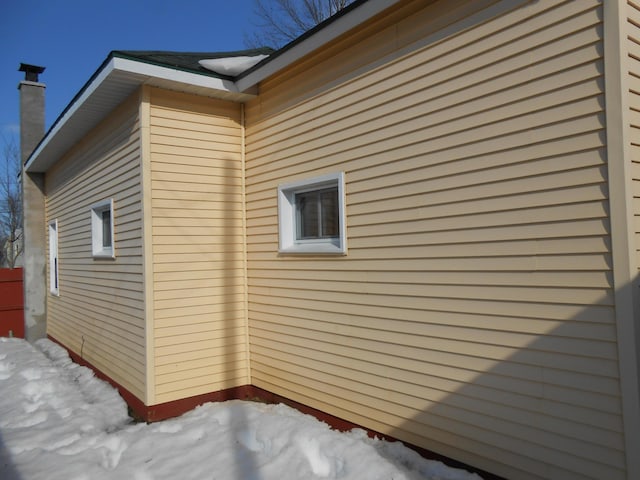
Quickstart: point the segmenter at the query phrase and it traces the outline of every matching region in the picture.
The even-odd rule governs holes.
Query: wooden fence
[[[25,333],[24,328],[24,310],[23,287],[23,268],[16,268],[14,269],[0,269],[0,337],[5,337],[10,336],[24,338]]]

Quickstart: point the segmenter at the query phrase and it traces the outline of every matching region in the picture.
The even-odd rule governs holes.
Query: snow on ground
[[[205,404],[180,417],[152,424],[133,423],[127,414],[126,405],[113,388],[95,377],[92,371],[72,362],[64,349],[48,340],[39,340],[34,347],[23,340],[0,338],[0,478],[7,480],[90,480],[113,479],[152,480],[170,479],[263,480],[308,480],[312,479],[395,480],[435,479],[442,480],[479,480],[477,475],[447,467],[441,463],[424,459],[398,442],[393,443],[369,438],[361,429],[343,433],[332,430],[325,424],[286,406],[237,401]]]

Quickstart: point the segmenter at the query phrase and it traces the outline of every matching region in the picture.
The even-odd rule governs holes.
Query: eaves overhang
[[[259,83],[296,62],[396,4],[399,0],[357,0],[344,9],[236,77],[203,73],[188,69],[182,69],[134,58],[124,52],[113,52],[91,78],[56,121],[30,156],[25,165],[26,172],[45,172],[67,151],[105,118],[108,113],[143,85],[147,85],[209,97],[239,102],[246,102],[257,95]]]
[[[46,172],[65,153],[94,128],[117,106],[143,85],[147,85],[204,96],[242,102],[254,97],[250,89],[241,93],[233,81],[223,77],[191,72],[116,56],[112,53],[58,118],[28,159],[25,165],[25,171],[35,173]]]

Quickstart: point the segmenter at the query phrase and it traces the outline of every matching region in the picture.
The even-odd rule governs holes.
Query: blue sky
[[[252,15],[253,0],[0,0],[0,137],[18,139],[19,103],[17,86],[25,75],[17,70],[21,62],[43,66],[47,69],[39,78],[46,85],[46,128],[48,129],[66,106],[101,64],[111,50],[231,51],[245,49],[244,34],[252,31],[255,20]]]

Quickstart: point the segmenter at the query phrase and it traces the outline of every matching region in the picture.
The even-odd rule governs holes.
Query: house
[[[23,267],[22,250],[22,245],[23,241],[22,236],[22,229],[18,229],[15,233],[15,238],[12,242],[11,238],[7,238],[2,245],[2,251],[0,254],[0,268],[19,268]]]
[[[640,479],[638,257],[640,81],[640,8],[634,1],[361,0],[293,43],[240,73],[231,70],[241,60],[267,52],[180,54],[164,52],[112,52],[35,149],[25,164],[26,200],[32,221],[26,223],[26,269],[42,244],[41,263],[46,266],[46,334],[117,384],[134,409],[147,418],[162,418],[209,398],[233,398],[264,391],[510,479]],[[196,60],[211,60],[211,71]]]

